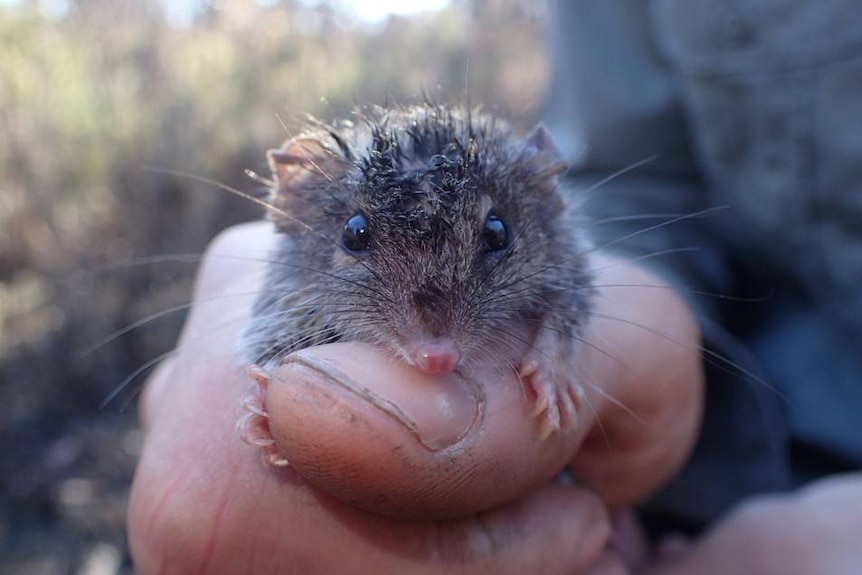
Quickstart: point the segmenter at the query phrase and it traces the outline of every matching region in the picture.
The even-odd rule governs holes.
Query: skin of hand
[[[649,495],[680,467],[696,439],[703,389],[697,324],[680,297],[657,278],[639,267],[608,257],[597,258],[598,314],[589,331],[578,371],[583,379],[586,405],[579,407],[577,432],[536,444],[521,388],[514,382],[483,382],[477,391],[456,381],[437,393],[438,401],[410,401],[428,391],[427,382],[415,382],[400,364],[374,357],[375,351],[360,344],[338,344],[304,351],[314,360],[321,358],[395,404],[415,426],[404,426],[359,395],[321,384],[320,373],[303,366],[276,370],[266,403],[272,422],[301,421],[303,425],[284,424],[292,439],[305,443],[308,462],[317,457],[322,470],[347,460],[373,462],[340,481],[346,490],[356,483],[386,480],[400,502],[423,501],[413,518],[393,518],[361,510],[310,484],[291,467],[278,470],[261,465],[256,450],[240,442],[234,429],[249,380],[238,346],[273,238],[269,225],[263,223],[234,227],[213,243],[199,273],[193,307],[174,357],[162,365],[147,384],[140,408],[147,437],[133,486],[128,518],[129,540],[139,573],[411,572],[420,573],[625,573],[621,554],[606,547],[612,532],[608,510],[630,505]],[[451,493],[493,493],[516,484],[533,487],[513,500],[487,511],[457,516],[463,501]],[[547,481],[568,461],[576,472],[578,487]],[[416,476],[436,472],[429,487],[415,489]]]
[[[862,471],[834,476],[817,481],[796,492],[789,494],[759,496],[742,504],[696,542],[670,541],[666,543],[664,552],[655,565],[647,571],[651,575],[706,575],[730,573],[754,573],[765,575],[793,573],[800,575],[838,575],[859,573],[862,562],[862,548],[859,544],[859,534],[862,529]]]

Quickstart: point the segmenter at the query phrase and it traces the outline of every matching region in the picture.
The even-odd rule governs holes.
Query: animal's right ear
[[[301,191],[310,184],[322,183],[336,179],[342,176],[349,165],[346,160],[334,152],[318,139],[311,137],[299,137],[287,141],[279,149],[272,149],[267,152],[267,159],[279,191]]]
[[[288,140],[280,149],[272,149],[267,152],[267,158],[275,183],[270,193],[269,202],[272,207],[268,213],[280,231],[291,232],[310,225],[307,205],[343,176],[350,167],[350,163],[317,138],[305,136]]]

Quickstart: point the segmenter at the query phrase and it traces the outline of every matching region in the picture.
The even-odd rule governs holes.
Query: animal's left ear
[[[559,174],[567,170],[569,166],[559,149],[556,145],[551,135],[543,123],[538,123],[524,139],[524,147],[523,152],[526,158],[532,159],[537,165],[541,174],[545,176],[551,176]]]

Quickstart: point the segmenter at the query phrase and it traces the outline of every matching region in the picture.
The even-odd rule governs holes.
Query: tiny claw
[[[548,397],[544,395],[539,394],[534,390],[537,396],[535,404],[533,408],[528,415],[531,417],[537,417],[541,414],[547,412],[550,408],[550,401]]]
[[[242,399],[240,404],[243,409],[260,416],[269,418],[269,416],[264,407],[264,400],[270,379],[267,372],[257,365],[251,365],[248,370],[248,374],[253,380],[250,385],[247,394]]]
[[[578,407],[583,401],[583,391],[580,386],[573,382],[563,383],[557,380],[552,373],[548,373],[538,361],[530,360],[525,362],[519,373],[522,378],[522,382],[529,391],[528,397],[532,397],[532,405],[528,415],[536,419],[538,426],[537,435],[540,440],[545,440],[555,432],[572,430],[576,427],[578,419]]]
[[[562,429],[567,429],[572,426],[576,420],[576,411],[575,406],[567,390],[561,390],[560,397],[558,402],[560,406],[560,425]]]
[[[523,379],[528,378],[535,374],[538,370],[538,362],[532,359],[524,362],[521,366],[519,372],[519,376]]]
[[[269,415],[265,408],[265,398],[270,378],[267,372],[259,366],[253,365],[248,368],[248,374],[252,380],[248,392],[240,401],[240,406],[246,413],[236,422],[236,430],[243,442],[249,445],[260,449],[262,463],[267,466],[281,468],[289,466],[289,462],[280,452],[269,427]]]
[[[271,467],[282,468],[289,467],[289,462],[281,453],[276,450],[269,451],[271,450],[264,449],[262,453],[262,462],[266,465]]]
[[[540,330],[534,342],[522,361],[519,373],[527,394],[527,400],[533,404],[529,415],[537,419],[537,431],[540,439],[544,440],[556,432],[569,432],[577,427],[579,406],[583,403],[583,390],[572,380],[570,375],[565,375],[573,364],[571,360],[573,340],[564,336],[566,332],[555,329]]]
[[[550,417],[545,417],[540,420],[540,425],[539,429],[538,438],[541,442],[547,439],[560,427],[552,422]]]
[[[578,419],[578,410],[579,406],[583,406],[586,401],[583,388],[577,383],[573,381],[568,386],[567,384],[565,392],[568,400],[567,405],[571,406],[571,415],[565,428],[568,429],[577,427]]]
[[[248,369],[248,374],[262,389],[265,392],[270,380],[269,374],[260,366],[256,364],[252,364]]]
[[[253,413],[248,413],[241,417],[236,424],[236,430],[240,437],[246,444],[257,447],[267,447],[274,444],[274,441],[265,425],[265,422],[260,421],[260,416]]]
[[[243,409],[255,415],[266,418],[269,418],[269,414],[265,409],[263,405],[263,396],[258,389],[254,390],[250,390],[248,394],[241,400],[240,405]]]

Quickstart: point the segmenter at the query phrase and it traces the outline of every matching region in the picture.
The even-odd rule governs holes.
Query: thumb
[[[442,518],[467,515],[503,504],[552,479],[568,463],[587,426],[541,439],[516,375],[507,367],[484,366],[469,374],[426,375],[362,343],[341,343],[306,349],[272,371],[265,399],[270,429],[282,454],[306,480],[343,501],[383,514],[403,517]]]

